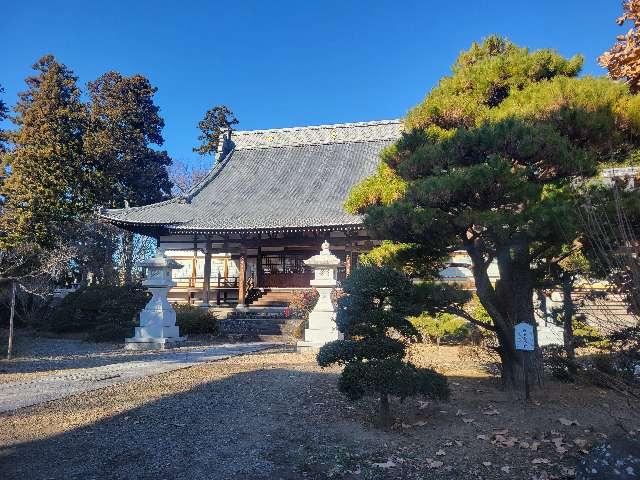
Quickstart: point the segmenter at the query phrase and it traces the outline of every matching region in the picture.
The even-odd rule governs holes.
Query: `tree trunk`
[[[389,397],[388,393],[381,393],[379,401],[379,413],[381,426],[384,428],[389,428],[391,425],[391,417],[390,408]]]
[[[572,297],[572,293],[574,281],[573,275],[563,270],[562,277],[563,305],[563,338],[564,348],[567,356],[569,373],[575,374],[577,371],[575,359],[575,353],[573,327],[572,325],[575,308]]]
[[[122,238],[122,253],[120,265],[120,280],[122,285],[128,285],[133,283],[132,275],[133,265],[134,233],[130,232],[124,232]]]
[[[7,360],[11,360],[12,356],[14,331],[15,305],[16,297],[16,282],[12,280],[11,285],[11,298],[10,307],[9,330],[8,341],[7,356]]]
[[[468,244],[467,249],[472,261],[472,269],[476,286],[476,292],[481,303],[489,314],[494,324],[499,345],[497,351],[500,356],[502,379],[505,388],[511,390],[525,389],[525,378],[529,387],[541,382],[540,368],[541,362],[537,351],[531,355],[532,359],[526,362],[523,354],[515,349],[515,325],[522,322],[531,324],[534,328],[534,333],[537,347],[537,332],[533,309],[533,284],[529,259],[528,242],[522,238],[515,238],[510,243],[498,247],[496,256],[500,277],[495,286],[491,284],[487,271],[489,265],[484,259],[475,245]]]

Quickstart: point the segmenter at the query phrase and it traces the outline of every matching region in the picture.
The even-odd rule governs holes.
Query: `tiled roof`
[[[374,122],[239,132],[232,132],[232,149],[201,182],[183,196],[147,206],[102,211],[102,217],[112,223],[131,228],[155,226],[177,232],[205,231],[209,232],[270,231],[284,229],[308,229],[326,227],[358,227],[362,225],[362,217],[345,213],[343,205],[350,189],[356,184],[373,173],[379,161],[379,151],[400,137],[402,126],[400,121]]]

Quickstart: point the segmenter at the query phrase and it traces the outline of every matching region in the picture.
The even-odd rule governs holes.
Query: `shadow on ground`
[[[357,436],[359,443],[372,435],[364,433],[353,435],[358,427],[337,417],[332,421],[332,405],[319,405],[318,390],[335,388],[335,375],[304,372],[282,369],[269,369],[237,374],[223,380],[203,384],[192,390],[155,401],[121,414],[44,439],[5,447],[0,450],[0,468],[2,479],[80,479],[101,478],[124,479],[225,479],[300,478],[300,469],[305,469],[305,448],[311,445],[350,444]],[[316,428],[318,414],[299,415],[301,410],[314,408],[322,414],[323,429]]]

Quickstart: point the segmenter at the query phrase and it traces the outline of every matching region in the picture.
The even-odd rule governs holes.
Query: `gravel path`
[[[450,404],[414,399],[392,404],[396,423],[391,431],[382,431],[370,423],[377,405],[369,398],[352,404],[335,389],[339,368],[319,369],[313,355],[293,352],[286,347],[237,356],[143,378],[0,414],[0,479],[5,480],[88,480],[92,479],[139,480],[233,479],[250,480],[336,479],[341,480],[398,480],[436,478],[443,480],[569,479],[585,449],[607,437],[640,430],[637,406],[614,393],[582,385],[550,382],[543,391],[535,391],[529,404],[497,389],[466,349],[423,346],[411,358],[422,365],[433,365],[449,376],[452,393]]]
[[[79,368],[70,373],[52,374],[30,380],[4,383],[0,383],[0,413],[67,397],[71,395],[94,390],[140,378],[189,367],[201,362],[215,361],[238,355],[255,352],[273,347],[274,345],[263,343],[246,343],[244,344],[225,344],[197,351],[186,351],[164,352],[150,356],[144,361],[131,361],[132,356],[120,357],[120,362],[92,368]],[[80,366],[77,360],[76,367]]]

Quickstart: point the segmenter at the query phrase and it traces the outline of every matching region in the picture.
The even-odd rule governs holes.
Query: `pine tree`
[[[69,68],[59,62],[51,55],[46,55],[33,65],[36,75],[26,78],[27,90],[19,94],[19,99],[15,108],[16,116],[12,119],[18,128],[7,135],[14,149],[4,156],[4,169],[7,174],[0,191],[4,199],[3,211],[0,220],[0,245],[5,248],[31,242],[47,246],[53,244],[57,235],[64,224],[74,219],[91,209],[91,198],[87,196],[91,182],[92,171],[85,161],[83,153],[83,137],[86,127],[86,110],[80,99],[80,91],[76,84],[77,79]]]
[[[525,367],[521,354],[514,348],[514,325],[523,322],[535,325],[532,295],[535,286],[537,265],[572,242],[580,233],[575,212],[580,199],[574,186],[597,175],[602,165],[624,162],[639,145],[640,121],[640,97],[630,95],[627,86],[607,79],[577,77],[583,60],[579,57],[565,59],[552,50],[529,51],[497,37],[491,37],[458,56],[451,76],[444,77],[419,105],[409,112],[405,122],[407,132],[399,142],[385,151],[377,174],[354,189],[347,203],[349,210],[366,212],[366,224],[376,236],[418,246],[423,256],[435,258],[458,249],[465,249],[472,261],[472,271],[479,300],[490,316],[498,340],[504,384],[512,388],[521,385]],[[488,269],[495,259],[501,279],[494,284],[490,280]],[[535,380],[539,372],[536,363],[532,361],[528,377]]]
[[[323,346],[317,356],[318,362],[323,367],[335,364],[345,365],[338,382],[339,390],[353,401],[368,395],[379,396],[380,421],[386,427],[390,422],[390,396],[403,398],[419,395],[424,395],[439,399],[447,399],[449,395],[447,380],[444,376],[430,369],[420,368],[404,360],[408,343],[421,339],[419,332],[407,318],[427,308],[431,312],[443,310],[452,302],[462,300],[465,294],[445,286],[428,283],[415,286],[407,276],[388,266],[363,265],[355,269],[343,283],[344,295],[339,300],[337,323],[339,330],[345,334],[345,339],[331,342]]]
[[[209,109],[205,114],[202,120],[198,123],[198,127],[201,133],[198,139],[202,143],[193,149],[193,151],[202,155],[215,154],[218,144],[220,135],[223,130],[232,128],[232,126],[239,123],[231,110],[223,104]]]

